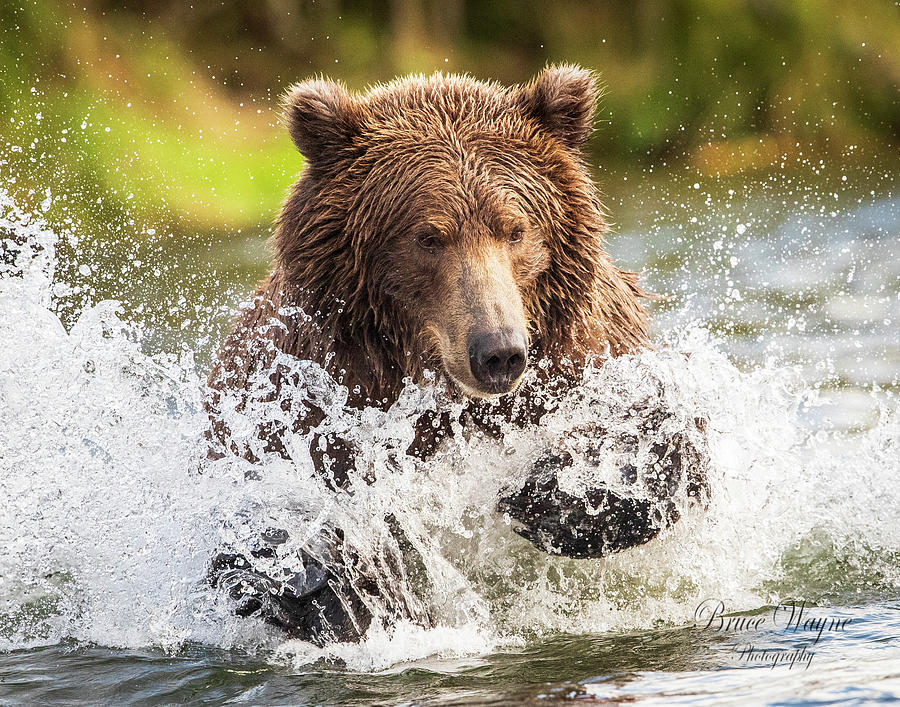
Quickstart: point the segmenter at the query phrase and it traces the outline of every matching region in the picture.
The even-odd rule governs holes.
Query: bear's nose
[[[470,368],[473,376],[487,393],[503,393],[509,391],[525,369],[527,354],[525,334],[514,330],[500,330],[502,331],[471,334],[468,338],[468,349]]]

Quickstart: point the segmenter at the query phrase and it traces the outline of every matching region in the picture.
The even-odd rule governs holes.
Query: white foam
[[[561,401],[539,430],[509,431],[504,443],[478,438],[458,439],[429,463],[401,457],[388,473],[385,461],[409,443],[416,414],[441,403],[434,391],[411,386],[392,410],[341,411],[344,392],[315,366],[294,362],[335,412],[328,425],[364,443],[378,480],[336,498],[315,476],[302,443],[292,461],[266,458],[261,482],[244,481],[247,463],[235,458],[205,464],[204,376],[189,354],[148,356],[141,348],[139,329],[122,321],[115,301],[87,306],[68,332],[53,310],[55,236],[40,219],[22,214],[4,196],[0,229],[16,234],[25,252],[0,277],[0,548],[0,648],[17,648],[70,638],[116,646],[178,646],[188,641],[274,652],[274,659],[296,666],[319,659],[339,659],[355,670],[376,670],[429,656],[451,658],[482,653],[531,635],[556,631],[587,632],[687,622],[700,599],[722,596],[736,609],[823,591],[820,581],[803,574],[803,553],[825,548],[825,563],[862,565],[882,583],[897,586],[898,570],[887,554],[900,551],[900,527],[893,521],[900,498],[900,415],[885,396],[880,419],[868,432],[856,436],[807,430],[800,417],[818,400],[794,371],[766,365],[743,373],[728,360],[712,337],[697,325],[685,326],[671,347],[614,360],[587,373],[581,390]],[[603,561],[551,558],[517,537],[493,507],[499,492],[545,448],[576,427],[597,421],[597,410],[607,410],[611,435],[631,429],[617,415],[647,392],[650,380],[662,380],[666,403],[681,422],[700,415],[709,421],[712,502],[707,513],[691,512],[659,540]],[[233,617],[229,606],[203,580],[209,560],[225,541],[240,547],[267,526],[286,528],[297,545],[328,522],[342,525],[349,545],[362,554],[377,552],[393,541],[383,517],[391,512],[423,560],[431,589],[416,597],[437,621],[431,630],[404,623],[385,629],[376,622],[360,644],[317,647],[285,640],[274,628]],[[784,558],[793,551],[801,556],[786,572]]]

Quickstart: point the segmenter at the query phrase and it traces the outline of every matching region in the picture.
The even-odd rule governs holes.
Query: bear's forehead
[[[511,90],[498,84],[479,81],[466,76],[436,74],[429,77],[412,76],[374,87],[364,97],[364,112],[366,125],[375,132],[381,128],[393,131],[398,135],[413,137],[464,129],[514,134],[519,127],[523,136],[530,133],[530,122],[517,109],[511,95]]]

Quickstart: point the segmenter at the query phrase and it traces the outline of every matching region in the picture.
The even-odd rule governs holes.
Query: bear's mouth
[[[514,392],[518,387],[521,377],[515,381],[509,386],[502,389],[498,386],[492,386],[490,390],[485,390],[466,383],[455,376],[448,370],[448,377],[458,390],[466,397],[480,399],[488,399],[497,397]]]

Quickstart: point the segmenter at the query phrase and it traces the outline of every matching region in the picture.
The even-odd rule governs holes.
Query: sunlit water
[[[48,191],[31,210],[0,196],[0,238],[6,239],[0,287],[0,701],[167,704],[193,700],[269,703],[457,702],[574,699],[705,702],[871,700],[900,697],[900,409],[900,208],[890,173],[865,170],[848,178],[785,177],[734,188],[673,182],[665,192],[635,185],[636,216],[609,245],[621,262],[643,270],[649,288],[672,299],[655,307],[656,349],[602,364],[535,430],[509,430],[504,442],[461,438],[427,463],[403,457],[417,414],[448,404],[436,389],[410,387],[390,411],[344,409],[344,391],[316,367],[295,361],[308,394],[331,411],[327,424],[370,450],[361,463],[378,481],[337,497],[316,479],[301,439],[291,460],[267,459],[259,481],[247,481],[243,460],[205,461],[203,394],[210,353],[252,275],[233,267],[243,252],[260,268],[259,238],[234,239],[229,246],[176,243],[125,232],[106,248],[73,225],[49,227],[43,215],[60,196]],[[706,513],[692,512],[651,544],[602,560],[552,559],[516,536],[493,508],[497,498],[544,449],[600,417],[613,433],[628,431],[623,411],[648,395],[662,395],[676,425],[700,415],[709,420],[711,506]],[[359,644],[316,646],[286,639],[273,628],[231,615],[230,605],[203,581],[210,558],[224,544],[243,548],[268,527],[286,528],[298,546],[322,527],[338,523],[361,555],[392,547],[387,514],[394,516],[422,558],[426,581],[408,597],[437,619],[431,630],[408,624],[374,627]],[[697,608],[708,599],[760,621],[724,631]],[[785,626],[791,608],[826,624]]]

